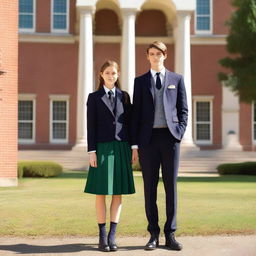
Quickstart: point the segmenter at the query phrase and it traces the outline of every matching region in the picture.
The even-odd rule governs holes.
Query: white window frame
[[[49,128],[50,132],[50,143],[57,144],[67,144],[69,140],[69,100],[70,96],[68,95],[51,95],[49,96],[50,100],[50,120],[49,124],[50,124]],[[66,138],[64,139],[54,139],[53,136],[53,132],[52,127],[53,129],[53,102],[55,101],[66,101]],[[63,122],[65,121],[60,121]],[[54,122],[56,122],[55,120]]]
[[[254,138],[254,125],[256,125],[256,123],[254,113],[254,108],[256,105],[256,101],[253,101],[252,104],[252,139],[253,145],[256,145],[256,138]]]
[[[208,35],[213,33],[213,0],[209,0],[210,2],[210,29],[208,30],[197,30],[197,9],[196,7],[195,14],[194,29],[196,34],[199,35]],[[203,16],[201,15],[200,15],[201,17]]]
[[[36,0],[33,0],[33,20],[32,18],[33,22],[33,27],[31,28],[19,28],[19,31],[19,32],[24,33],[34,33],[36,29],[35,30],[36,26],[35,23],[36,25]],[[21,14],[25,14],[27,13],[23,13]],[[19,26],[19,25],[18,23],[18,28]],[[19,13],[20,15],[20,12]]]
[[[20,101],[32,101],[33,103],[33,112],[32,129],[32,139],[19,139],[18,137],[18,143],[21,144],[33,144],[35,143],[36,129],[36,124],[35,126],[36,118],[36,94],[19,94],[18,99]],[[20,122],[25,123],[29,123],[32,121],[24,120],[18,120],[18,124]]]
[[[193,127],[194,133],[194,139],[196,143],[196,144],[203,145],[212,145],[213,141],[213,102],[214,96],[194,96],[193,99],[193,110],[194,118]],[[197,112],[196,103],[198,102],[210,102],[210,139],[208,140],[197,140],[197,131],[196,127],[197,123],[205,123],[203,122],[197,122],[196,117]]]
[[[69,33],[69,22],[70,16],[69,18],[70,8],[70,0],[66,0],[67,2],[66,1],[67,6],[66,7],[67,11],[66,16],[67,17],[66,24],[67,24],[66,29],[54,29],[53,24],[54,26],[54,11],[53,13],[54,7],[54,0],[51,0],[51,33]]]

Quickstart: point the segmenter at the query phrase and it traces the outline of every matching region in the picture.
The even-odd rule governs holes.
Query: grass
[[[19,187],[5,188],[0,188],[0,235],[23,236],[94,236],[98,234],[95,217],[94,200],[95,196],[83,193],[87,173],[77,172],[69,172],[55,178],[26,178],[19,180]],[[256,232],[256,176],[240,176],[204,177],[179,177],[178,182],[178,235],[202,235],[225,234],[251,234]],[[124,236],[147,235],[144,207],[143,184],[141,176],[135,176],[136,194],[123,196],[123,207],[119,228],[119,234]],[[160,179],[158,190],[158,200],[160,224],[162,228],[165,220],[165,196],[162,182]]]

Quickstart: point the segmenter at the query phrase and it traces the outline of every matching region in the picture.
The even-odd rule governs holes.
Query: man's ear
[[[167,54],[165,54],[164,57],[165,60],[167,58]]]
[[[146,53],[147,60],[149,60],[149,55],[150,54]]]

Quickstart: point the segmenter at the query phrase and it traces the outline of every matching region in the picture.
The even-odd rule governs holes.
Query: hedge
[[[19,178],[24,177],[53,177],[57,176],[62,173],[63,169],[62,166],[54,162],[36,161],[22,161],[18,162],[18,176]]]
[[[247,175],[256,175],[256,162],[243,162],[239,163],[228,163],[222,164],[217,167],[218,173],[222,175],[229,174]]]

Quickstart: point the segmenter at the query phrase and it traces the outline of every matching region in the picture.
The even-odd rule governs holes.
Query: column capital
[[[79,5],[77,4],[76,6],[78,11],[81,13],[89,13],[93,14],[95,11],[95,6],[83,5]]]
[[[194,11],[190,10],[177,10],[176,13],[177,16],[182,17],[190,16],[191,18],[191,16]]]
[[[136,15],[139,10],[138,8],[122,8],[120,9],[123,16],[125,16],[132,15],[132,14]]]

